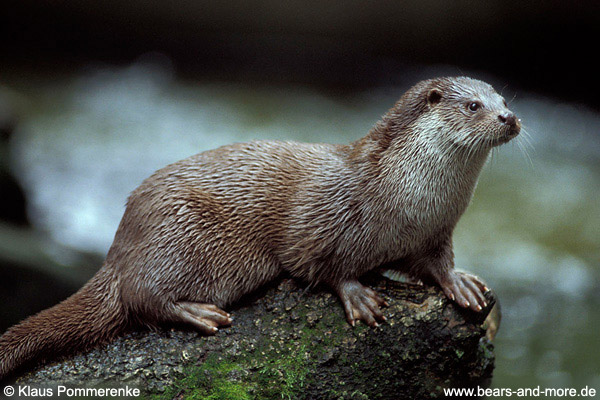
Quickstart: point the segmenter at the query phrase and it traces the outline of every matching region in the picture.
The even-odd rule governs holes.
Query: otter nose
[[[516,126],[517,124],[517,120],[516,116],[511,112],[506,113],[498,115],[498,117],[499,121],[503,123],[512,127]]]

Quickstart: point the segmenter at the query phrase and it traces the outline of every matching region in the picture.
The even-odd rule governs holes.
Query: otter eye
[[[469,110],[474,112],[478,110],[481,106],[482,105],[478,102],[472,102],[468,104],[468,108]]]

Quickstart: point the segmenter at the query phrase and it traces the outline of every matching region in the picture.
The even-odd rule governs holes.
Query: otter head
[[[436,121],[436,133],[431,133],[429,138],[444,144],[452,143],[461,147],[474,148],[485,150],[507,142],[519,134],[521,126],[520,120],[508,108],[506,101],[488,83],[465,77],[442,78],[425,81],[421,91],[426,106],[422,117],[428,121]]]

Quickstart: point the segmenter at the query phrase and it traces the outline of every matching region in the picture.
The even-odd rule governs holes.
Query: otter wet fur
[[[487,288],[477,277],[453,269],[452,231],[471,200],[477,179],[491,149],[512,139],[520,132],[520,122],[490,85],[469,77],[423,80],[407,91],[365,137],[347,145],[262,141],[228,145],[187,158],[157,171],[132,193],[103,267],[83,288],[63,302],[24,320],[0,336],[0,377],[5,377],[22,365],[81,350],[106,342],[133,327],[153,327],[168,323],[187,323],[206,335],[232,323],[231,316],[222,309],[276,277],[284,271],[311,284],[326,284],[339,295],[349,324],[361,321],[373,327],[386,319],[380,308],[388,304],[373,291],[358,281],[362,274],[382,266],[428,284],[437,284],[452,301],[479,312],[486,304],[483,295]]]

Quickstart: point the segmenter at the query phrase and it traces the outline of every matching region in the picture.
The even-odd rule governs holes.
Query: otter
[[[154,327],[167,323],[186,323],[207,336],[232,323],[231,315],[222,309],[285,272],[312,285],[325,284],[338,294],[350,325],[360,321],[374,327],[386,319],[381,309],[387,302],[358,280],[362,275],[381,266],[428,284],[438,285],[447,297],[464,307],[479,311],[486,306],[484,294],[488,289],[476,276],[454,270],[452,243],[452,230],[470,202],[480,172],[491,149],[514,138],[520,132],[520,122],[490,85],[467,77],[425,79],[409,89],[364,137],[348,145],[314,144],[268,141],[232,144],[192,156],[157,171],[133,191],[102,268],[79,291],[56,306],[39,313],[8,329],[0,338],[0,378],[25,364],[101,344],[133,327]]]

